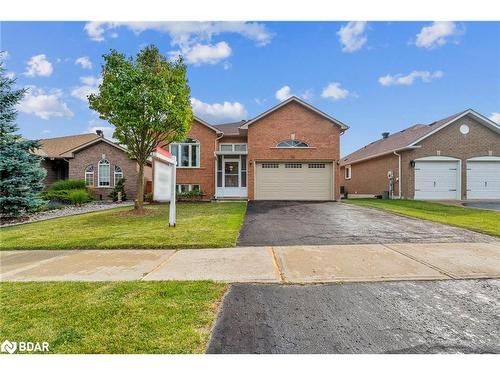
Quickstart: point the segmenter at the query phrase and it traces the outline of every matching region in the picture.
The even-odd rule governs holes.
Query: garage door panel
[[[500,161],[467,161],[467,199],[500,199]]]
[[[315,163],[310,167],[308,162],[296,162],[290,163],[280,162],[256,163],[255,200],[332,200],[332,172],[333,168],[331,163]],[[292,168],[286,168],[287,164],[291,164]],[[318,168],[318,166],[324,166],[324,168]],[[297,168],[298,164],[302,167]]]
[[[415,199],[424,199],[428,200],[437,199],[457,199],[457,191],[459,183],[459,177],[458,162],[454,161],[417,161],[415,164]]]

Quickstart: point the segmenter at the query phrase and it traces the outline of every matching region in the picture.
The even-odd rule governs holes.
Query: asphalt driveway
[[[409,218],[374,209],[336,202],[295,202],[273,201],[255,201],[248,203],[246,216],[238,240],[237,246],[276,246],[299,245],[323,245],[377,243],[389,243],[450,242],[497,242],[496,238],[460,228],[413,218]]]
[[[244,284],[234,284],[225,297],[207,349],[207,353],[500,353],[500,324],[498,313],[500,306],[500,280],[457,280],[455,281],[360,283],[299,286]]]

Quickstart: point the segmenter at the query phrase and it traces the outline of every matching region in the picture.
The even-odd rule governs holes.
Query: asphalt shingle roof
[[[46,157],[57,158],[63,157],[63,155],[65,152],[75,148],[99,138],[98,134],[92,133],[86,133],[88,134],[83,134],[43,139],[40,140],[41,148],[37,149],[34,153],[40,156]]]

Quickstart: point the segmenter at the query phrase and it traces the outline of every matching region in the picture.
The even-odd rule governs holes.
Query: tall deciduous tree
[[[40,207],[43,203],[38,194],[43,190],[43,182],[46,172],[40,165],[41,158],[30,152],[40,147],[39,142],[24,139],[17,133],[18,129],[15,122],[17,116],[16,105],[25,94],[25,90],[21,89],[17,90],[13,88],[15,81],[5,75],[5,70],[0,60],[0,216],[5,219],[19,216],[26,212],[30,212]]]
[[[142,209],[144,196],[144,168],[149,157],[156,147],[184,139],[190,128],[192,117],[192,112],[190,100],[190,92],[186,76],[186,67],[181,58],[173,62],[161,55],[155,46],[148,46],[140,51],[134,60],[114,50],[104,56],[105,63],[102,70],[103,80],[98,93],[89,96],[90,108],[98,112],[101,118],[115,126],[114,137],[128,149],[129,157],[136,159],[139,166],[139,171],[137,179],[137,195],[135,209]]]

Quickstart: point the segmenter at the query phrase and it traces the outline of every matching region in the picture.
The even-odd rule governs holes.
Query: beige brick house
[[[168,145],[169,151],[177,157],[177,191],[189,191],[195,189],[203,191],[205,199],[213,199],[232,198],[254,200],[338,200],[340,183],[339,178],[340,136],[348,129],[346,125],[296,97],[291,97],[251,120],[225,124],[211,125],[196,117],[186,140],[182,142]]]
[[[97,135],[92,133],[44,139],[40,140],[41,148],[34,153],[43,157],[42,166],[46,169],[47,173],[44,183],[46,187],[50,186],[55,180],[73,179],[85,180],[87,186],[94,191],[96,199],[107,200],[110,192],[121,177],[126,178],[125,189],[129,199],[134,199],[136,195],[136,182],[138,171],[138,166],[136,162],[128,157],[124,148],[104,137],[101,131],[97,131]],[[146,166],[145,171],[145,182],[151,181],[151,166]]]
[[[341,160],[341,184],[350,197],[374,197],[390,190],[392,196],[413,199],[434,200],[500,199],[500,126],[472,109],[469,109],[427,125],[421,124],[410,127],[393,134],[383,133],[382,138],[352,153]]]

